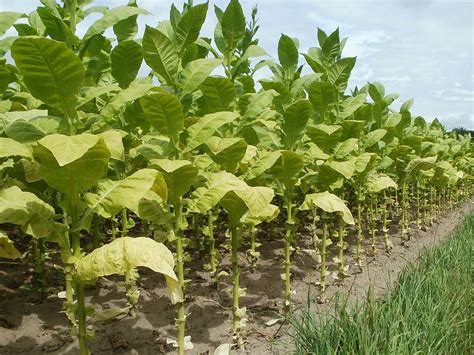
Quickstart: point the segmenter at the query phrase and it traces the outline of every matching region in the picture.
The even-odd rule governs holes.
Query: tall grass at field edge
[[[384,297],[377,299],[370,290],[365,299],[349,309],[345,306],[346,302],[336,302],[334,316],[326,317],[314,314],[307,310],[291,319],[293,339],[296,353],[301,354],[455,354],[472,354],[474,350],[473,340],[474,320],[474,286],[473,254],[474,240],[474,213],[471,213],[453,233],[450,239],[427,251],[414,263],[409,265],[400,273],[395,287],[390,289]]]

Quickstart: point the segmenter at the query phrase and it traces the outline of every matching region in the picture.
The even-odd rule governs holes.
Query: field
[[[430,121],[410,113],[414,100],[408,100],[395,109],[396,94],[386,93],[383,85],[375,81],[349,90],[349,80],[357,58],[342,55],[347,39],[340,36],[339,29],[329,33],[317,28],[315,47],[302,54],[297,39],[281,34],[274,59],[259,45],[256,7],[246,19],[239,0],[231,0],[224,9],[214,6],[217,22],[213,39],[199,36],[209,11],[209,3],[186,3],[181,11],[172,6],[169,19],[139,32],[138,17],[148,13],[134,2],[111,9],[85,1],[67,0],[60,4],[47,0],[30,13],[0,12],[0,353],[168,353],[287,353],[297,349],[304,352],[303,340],[295,335],[295,324],[301,315],[332,314],[336,297],[347,297],[348,311],[373,288],[376,297],[383,297],[404,267],[430,247],[438,245],[473,208],[474,148],[470,135],[447,131],[437,119]],[[92,14],[101,14],[80,39],[76,26]],[[257,81],[257,72],[266,67],[273,75]],[[13,28],[18,35],[3,36]]]

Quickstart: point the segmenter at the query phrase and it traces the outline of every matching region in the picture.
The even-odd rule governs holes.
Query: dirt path
[[[62,301],[55,296],[40,301],[33,293],[20,289],[29,271],[23,264],[9,263],[0,263],[0,354],[32,353],[71,354],[77,353],[77,343],[69,336],[66,317],[61,311]],[[175,338],[174,322],[175,310],[165,295],[163,278],[146,270],[141,270],[140,288],[141,292],[140,308],[136,318],[127,317],[105,325],[95,325],[96,337],[90,342],[92,354],[152,354],[173,352],[173,348],[166,343],[166,338]],[[266,327],[264,322],[277,317],[282,298],[282,241],[270,236],[276,233],[272,230],[262,237],[261,258],[257,271],[252,274],[246,259],[242,258],[241,286],[248,288],[248,295],[242,298],[242,306],[247,306],[249,322],[245,328],[247,342],[246,351],[251,354],[288,353],[289,342],[283,326],[277,334],[280,324]],[[351,293],[351,300],[361,299],[371,284],[377,294],[383,293],[390,281],[394,282],[398,273],[406,264],[415,260],[425,249],[437,244],[444,239],[473,207],[472,200],[446,214],[430,229],[421,233],[420,237],[415,237],[405,246],[400,246],[400,240],[396,235],[392,236],[394,247],[390,256],[384,253],[382,243],[376,256],[367,259],[367,264],[362,273],[356,273],[356,267],[351,267],[348,271],[354,275],[346,279],[343,285],[331,285],[327,291],[328,304],[316,306],[315,312],[327,312],[331,306],[331,300],[337,292]],[[190,271],[188,277],[192,280],[187,289],[187,334],[191,336],[195,347],[189,354],[210,354],[220,344],[232,342],[231,336],[228,330],[231,298],[224,286],[231,283],[222,282],[219,290],[213,288],[207,273],[203,268],[204,260],[196,256],[189,269],[202,271]],[[297,253],[294,258],[293,277],[294,302],[297,309],[304,306],[308,293],[317,294],[316,287],[311,285],[317,278],[317,270],[313,260],[304,254]],[[120,279],[109,278],[100,281],[100,287],[92,287],[87,290],[88,302],[103,307],[124,306],[124,290],[116,284]],[[52,274],[52,284],[61,285],[60,275]],[[223,268],[229,270],[229,260],[225,256],[222,262]],[[353,259],[350,254],[347,259],[347,265],[353,265]],[[334,263],[329,263],[330,271],[335,269]]]

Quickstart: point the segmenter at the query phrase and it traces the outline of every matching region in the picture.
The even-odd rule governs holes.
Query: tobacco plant
[[[245,236],[249,236],[250,269],[258,268],[258,246],[266,241],[256,239],[256,233],[264,221],[285,241],[282,259],[283,313],[291,311],[293,256],[305,242],[300,224],[310,218],[312,254],[320,257],[318,282],[322,300],[329,284],[327,256],[335,240],[337,274],[333,277],[341,282],[352,270],[346,258],[348,225],[354,225],[356,266],[362,271],[366,246],[375,255],[380,237],[388,254],[393,246],[389,232],[398,226],[404,244],[408,246],[411,237],[435,222],[445,206],[450,209],[471,197],[474,171],[473,146],[470,137],[447,131],[436,119],[431,122],[411,114],[412,100],[405,101],[397,111],[392,105],[399,95],[386,93],[383,85],[375,81],[348,91],[349,80],[357,58],[342,56],[347,38],[341,38],[338,29],[329,34],[317,28],[317,45],[301,55],[306,63],[302,65],[298,40],[282,33],[276,46],[277,58],[273,58],[259,45],[257,11],[254,7],[247,20],[239,0],[230,0],[225,8],[213,7],[217,22],[212,39],[199,35],[209,13],[209,3],[185,2],[181,10],[172,5],[168,19],[139,33],[138,17],[149,14],[133,0],[119,7],[93,6],[93,1],[69,0],[41,0],[41,5],[28,14],[0,12],[0,222],[20,226],[19,238],[31,241],[35,288],[47,293],[46,275],[49,270],[46,255],[58,251],[64,265],[65,311],[83,354],[88,354],[87,317],[102,319],[124,313],[133,314],[140,295],[135,284],[140,266],[164,274],[173,304],[177,303],[175,346],[180,354],[193,347],[186,332],[186,264],[195,249],[207,253],[213,283],[220,285],[219,263],[221,228],[215,228],[216,220],[227,230],[232,272],[232,330],[235,345],[245,346],[246,307],[242,305],[239,254]],[[127,308],[104,313],[85,304],[85,284],[115,274],[124,278]],[[0,257],[20,258],[14,239],[0,232]],[[76,30],[94,13],[98,16],[79,38]],[[268,66],[273,76],[255,81],[255,72]],[[203,251],[200,231],[206,235],[208,249]],[[4,36],[10,28],[17,35]]]

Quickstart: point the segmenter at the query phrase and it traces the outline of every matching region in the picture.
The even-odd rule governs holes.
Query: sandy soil
[[[69,335],[67,319],[61,311],[63,302],[52,291],[50,296],[42,299],[33,293],[19,288],[29,276],[30,272],[23,263],[0,262],[0,354],[44,354],[74,354],[78,352],[76,341]],[[291,348],[287,327],[278,323],[271,326],[264,325],[267,321],[277,318],[283,295],[282,281],[280,277],[282,270],[283,243],[276,230],[267,230],[260,233],[261,255],[257,270],[252,273],[246,258],[242,257],[241,287],[248,287],[247,296],[241,298],[241,306],[246,306],[249,320],[245,330],[247,344],[244,353],[255,354],[286,354]],[[125,317],[104,325],[95,324],[96,337],[89,343],[93,354],[148,354],[173,353],[173,347],[165,342],[167,338],[174,338],[176,334],[174,327],[175,310],[165,295],[164,278],[147,270],[140,270],[141,278],[139,284],[141,295],[139,310],[135,318]],[[349,246],[347,260],[351,276],[340,285],[329,276],[331,284],[326,293],[327,303],[314,306],[315,312],[329,312],[336,293],[350,294],[350,301],[363,298],[370,284],[378,295],[386,290],[406,264],[414,261],[424,250],[447,238],[452,230],[473,207],[473,201],[462,204],[454,211],[448,212],[432,227],[416,236],[405,246],[401,245],[399,237],[393,233],[391,238],[394,245],[391,255],[384,254],[382,241],[375,257],[367,257],[365,266],[361,273],[355,265],[352,252],[353,247]],[[233,342],[229,331],[231,298],[226,288],[229,283],[223,281],[218,289],[212,287],[212,281],[202,265],[207,261],[196,254],[189,266],[188,278],[192,280],[187,288],[187,334],[191,335],[194,348],[189,354],[212,354],[215,348],[221,344]],[[301,251],[293,256],[292,283],[296,311],[304,307],[308,294],[316,296],[318,292],[314,282],[318,279],[317,266],[314,260]],[[108,278],[87,289],[87,302],[103,308],[125,306],[124,289],[117,285],[119,278]],[[49,276],[51,285],[61,287],[61,273],[52,271]],[[222,268],[230,272],[229,256],[223,256]],[[329,267],[331,271],[335,270],[335,265],[330,262]],[[301,250],[310,247],[300,243]],[[306,233],[303,227],[299,234]],[[310,238],[298,238],[302,241]],[[348,241],[354,240],[350,235]]]

